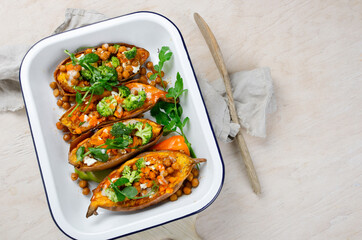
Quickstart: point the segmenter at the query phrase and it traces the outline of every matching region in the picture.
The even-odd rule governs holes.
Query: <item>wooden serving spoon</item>
[[[232,93],[232,89],[229,76],[222,55],[220,48],[217,42],[215,37],[207,24],[204,20],[198,13],[194,13],[194,18],[208,46],[211,52],[218,69],[223,78],[226,90],[228,101],[227,101],[231,116],[232,122],[240,124],[236,110]],[[248,174],[249,180],[252,186],[253,190],[256,194],[261,194],[261,189],[260,184],[246,143],[242,135],[241,131],[239,131],[236,137],[241,152],[242,158],[246,168]]]

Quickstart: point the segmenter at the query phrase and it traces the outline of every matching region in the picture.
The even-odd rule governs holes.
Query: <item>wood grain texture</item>
[[[269,1],[265,0],[245,1],[218,1],[214,0],[184,1],[176,7],[174,1],[118,1],[104,0],[101,5],[96,0],[60,1],[4,0],[0,9],[0,28],[3,34],[0,44],[27,44],[34,43],[54,30],[64,20],[64,11],[68,6],[100,11],[111,17],[139,10],[149,10],[158,12],[170,18],[182,32],[196,73],[211,81],[219,78],[218,69],[213,65],[211,52],[204,46],[204,40],[195,23],[192,14],[197,11],[206,19],[217,39],[225,58],[225,63],[230,73],[266,66],[271,68],[278,108],[275,114],[268,116],[267,125],[267,139],[261,139],[244,135],[263,186],[263,193],[259,199],[250,188],[243,164],[239,160],[239,152],[236,143],[220,143],[226,170],[224,186],[219,196],[211,206],[197,216],[196,229],[201,238],[209,240],[260,239],[282,240],[327,239],[362,240],[361,220],[362,216],[362,113],[361,109],[362,95],[362,3],[358,1]],[[1,239],[27,239],[31,236],[37,239],[68,239],[57,228],[49,213],[33,147],[25,111],[14,113],[0,113],[0,191],[0,203],[3,208],[0,218]],[[164,229],[160,231],[160,239],[175,238],[175,230]],[[168,231],[169,237],[164,237],[163,232]],[[131,234],[130,239],[139,237]],[[183,221],[178,223],[182,229]]]
[[[211,30],[207,24],[198,13],[194,13],[194,18],[202,34],[205,39],[220,73],[224,82],[227,96],[227,102],[231,117],[231,120],[235,123],[241,125],[237,113],[233,97],[233,93],[230,78],[219,46]],[[247,146],[241,131],[239,131],[236,137],[243,161],[245,165],[246,169],[253,191],[257,194],[261,194],[261,189],[258,177]]]

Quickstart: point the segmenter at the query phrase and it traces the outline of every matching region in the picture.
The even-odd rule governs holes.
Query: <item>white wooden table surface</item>
[[[262,186],[262,195],[258,197],[254,195],[249,184],[236,144],[220,144],[226,168],[226,175],[223,189],[217,200],[208,208],[197,216],[196,231],[204,239],[362,239],[362,24],[362,1],[240,1],[236,0],[226,1],[207,0],[199,1],[106,1],[66,0],[60,1],[6,0],[1,2],[0,14],[1,44],[31,44],[48,35],[63,21],[65,8],[70,7],[96,10],[111,17],[139,10],[156,11],[170,18],[180,29],[184,37],[197,75],[212,81],[220,77],[209,52],[193,19],[192,12],[198,12],[208,23],[215,35],[223,52],[230,73],[266,66],[271,68],[279,110],[267,118],[268,137],[264,139],[245,136]],[[3,209],[0,218],[0,239],[66,239],[53,222],[48,209],[25,112],[26,111],[0,113],[0,203]],[[191,229],[192,219],[182,221],[151,230],[149,239],[162,239],[166,238],[185,239],[190,237],[177,237],[177,233]],[[135,234],[126,239],[141,239],[145,236]]]

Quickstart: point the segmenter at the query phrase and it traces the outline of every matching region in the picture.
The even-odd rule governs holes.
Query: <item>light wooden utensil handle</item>
[[[198,13],[194,13],[194,18],[211,52],[218,69],[223,78],[226,90],[228,101],[228,105],[230,112],[232,121],[240,125],[236,110],[232,93],[232,89],[228,72],[222,56],[222,54],[218,44],[212,32],[207,24],[203,19]],[[236,137],[241,153],[248,175],[251,184],[253,189],[256,194],[260,194],[261,190],[259,181],[249,152],[245,141],[240,130]]]

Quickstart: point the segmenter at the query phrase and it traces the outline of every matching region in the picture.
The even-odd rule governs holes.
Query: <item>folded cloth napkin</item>
[[[246,129],[248,133],[254,136],[262,137],[266,137],[266,129],[265,125],[266,119],[266,114],[276,111],[276,104],[273,93],[273,88],[271,75],[269,68],[262,68],[249,71],[243,71],[235,73],[231,75],[231,81],[233,88],[233,94],[239,118],[242,126]],[[31,47],[25,45],[22,47],[16,46],[6,46],[0,47],[0,111],[15,111],[21,109],[24,105],[22,99],[18,80],[20,63],[26,52]],[[240,130],[240,125],[230,122],[230,116],[225,96],[225,88],[221,79],[209,83],[201,78],[198,79],[201,87],[203,96],[217,137],[221,140],[227,142],[231,141]],[[108,18],[100,13],[78,9],[67,9],[65,15],[65,20],[54,32],[54,34],[100,21]]]

